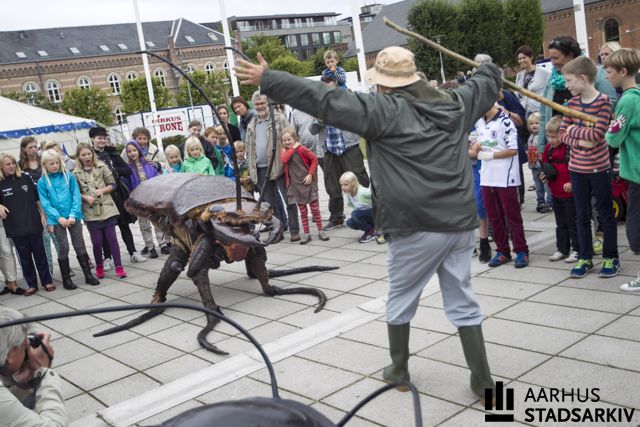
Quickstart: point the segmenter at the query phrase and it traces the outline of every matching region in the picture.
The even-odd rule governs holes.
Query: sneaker
[[[103,262],[103,267],[104,271],[109,271],[113,269],[114,267],[113,260],[112,262],[111,258],[105,258]]]
[[[529,257],[527,253],[525,252],[518,252],[516,255],[514,264],[515,268],[523,268],[528,266],[529,264]]]
[[[593,264],[592,260],[583,259],[579,259],[574,267],[570,273],[570,277],[575,278],[582,278],[586,276],[589,271],[593,268]]]
[[[364,234],[358,239],[359,244],[360,243],[366,243],[371,241],[375,239],[376,237],[375,232],[372,230],[362,233]]]
[[[161,247],[160,250],[161,254],[166,255],[168,255],[170,252],[170,247],[167,243],[167,245]]]
[[[141,255],[145,256],[148,255],[149,255],[149,249],[146,247],[141,251]]]
[[[481,238],[480,247],[479,262],[485,264],[483,263],[488,263],[491,259],[491,247],[488,242],[488,241],[484,244]]]
[[[549,256],[548,260],[553,262],[565,259],[569,256],[568,255],[561,253],[563,252],[557,251],[555,253],[550,256]]]
[[[293,233],[293,231],[290,235],[290,241],[293,242],[300,241],[301,239],[300,234],[298,233]]]
[[[623,284],[620,286],[620,290],[626,292],[640,292],[640,273],[639,273],[637,278],[633,280],[628,283]]]
[[[378,236],[377,234],[375,239],[377,244],[386,244],[387,242],[387,240],[383,233],[379,235]]]
[[[321,230],[318,235],[318,238],[322,241],[327,241],[329,240],[329,236],[327,234],[324,230]]]
[[[595,237],[594,235],[593,246],[593,251],[594,255],[601,255],[603,252],[603,241],[601,236],[597,235]]]
[[[574,263],[578,261],[578,252],[576,251],[571,251],[570,255],[566,258],[564,260],[565,263]]]
[[[474,250],[472,256],[474,257],[478,256],[478,253],[477,248],[474,247]]]
[[[98,265],[94,268],[96,268],[96,277],[99,279],[103,279],[105,276],[104,270],[103,266]]]
[[[273,225],[270,223],[268,224],[262,224],[259,230],[259,232],[267,232],[272,230],[273,229]]]
[[[506,255],[500,252],[496,252],[495,256],[489,261],[488,265],[491,267],[497,267],[511,261],[512,259],[510,255]]]
[[[537,188],[533,185],[532,185],[528,187],[528,191],[535,191],[536,189]]]
[[[344,226],[344,222],[341,220],[330,220],[323,228],[324,231],[328,231],[333,229],[340,228]]]
[[[155,248],[153,248],[149,250],[148,253],[149,258],[158,258],[159,256]]]
[[[127,277],[127,273],[125,271],[122,266],[117,266],[115,269],[116,276],[121,279]]]
[[[133,263],[140,263],[145,262],[148,260],[138,252],[134,252],[130,257],[130,261]]]
[[[539,213],[546,214],[552,212],[552,210],[547,204],[543,203],[537,205],[536,210]]]
[[[599,273],[599,277],[608,278],[617,276],[620,268],[620,261],[616,258],[605,258],[601,269]]]
[[[310,242],[311,241],[311,237],[310,234],[306,233],[304,234],[303,234],[301,238],[299,238],[301,246],[302,245],[304,245]]]

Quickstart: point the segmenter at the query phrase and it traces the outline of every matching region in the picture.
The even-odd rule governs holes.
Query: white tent
[[[68,151],[74,151],[77,142],[88,141],[88,134],[87,129],[96,126],[95,121],[40,108],[6,98],[0,96],[0,151],[7,152],[17,155],[19,151],[20,138],[30,135],[37,137],[38,141],[56,141],[63,145]]]

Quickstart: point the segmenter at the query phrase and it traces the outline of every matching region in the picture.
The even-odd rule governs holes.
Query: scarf
[[[556,90],[562,90],[566,89],[565,83],[566,84],[564,76],[562,75],[560,71],[558,71],[556,67],[553,67],[552,72],[552,74],[549,81],[550,81],[551,86]]]

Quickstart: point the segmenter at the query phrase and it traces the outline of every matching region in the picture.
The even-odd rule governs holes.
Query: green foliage
[[[252,37],[242,42],[242,48],[244,53],[253,61],[257,61],[257,53],[260,52],[267,62],[271,64],[272,61],[283,56],[294,56],[283,44],[280,38],[273,36],[268,36],[260,34]]]
[[[506,28],[515,30],[510,33],[510,51],[512,54],[507,62],[511,65],[516,65],[517,61],[515,53],[518,48],[523,45],[527,45],[532,48],[535,55],[543,53],[543,37],[544,25],[541,5],[539,0],[506,0],[505,7],[507,18],[507,23]]]
[[[162,138],[163,147],[165,148],[170,145],[175,145],[176,147],[182,144],[183,144],[186,139],[186,136],[181,134],[177,134],[172,136]],[[150,142],[157,146],[157,139],[153,138]]]
[[[106,125],[111,125],[113,122],[113,117],[107,95],[104,91],[98,88],[83,89],[78,88],[65,91],[63,102],[60,105],[63,112],[69,114],[94,120]]]
[[[146,82],[145,77],[140,77],[136,79],[124,81],[122,85],[122,91],[120,96],[123,112],[129,114],[144,111],[148,111],[151,109],[148,97]],[[159,79],[152,77],[152,85],[155,98],[156,108],[161,108],[170,107],[172,104],[172,97],[170,91],[162,85]]]
[[[304,77],[311,75],[311,69],[310,65],[306,62],[302,62],[300,61],[292,55],[285,55],[287,56],[282,56],[275,59],[269,63],[269,67],[274,70],[285,71],[291,74],[299,76]]]
[[[225,103],[225,87],[224,80],[227,74],[223,71],[216,72],[210,75],[203,71],[198,70],[190,74],[190,78],[199,86],[203,89],[214,105],[219,105]],[[206,100],[194,87],[190,87],[191,100],[189,96],[189,83],[186,79],[182,78],[179,87],[176,102],[178,106],[190,106],[192,101],[193,105],[206,104]]]
[[[25,92],[20,91],[18,92],[8,92],[0,94],[4,97],[27,104],[52,111],[60,111],[60,104],[53,103],[49,99],[39,92],[33,95],[30,95]]]
[[[479,53],[489,54],[497,65],[502,65],[508,62],[515,53],[510,51],[510,40],[515,29],[507,30],[505,8],[500,0],[462,0],[459,4],[460,15],[459,28],[465,32],[465,50],[466,56],[472,58]]]

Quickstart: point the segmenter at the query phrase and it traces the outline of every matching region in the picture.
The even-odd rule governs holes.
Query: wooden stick
[[[593,123],[597,123],[597,118],[592,116],[559,104],[526,89],[518,86],[510,81],[503,78],[503,85],[507,87],[539,102],[565,115]],[[461,62],[473,67],[478,67],[481,65],[476,62],[446,48],[439,44],[428,39],[421,35],[406,29],[393,22],[384,16],[383,20],[385,24],[396,31],[416,39],[430,47],[443,53]]]

